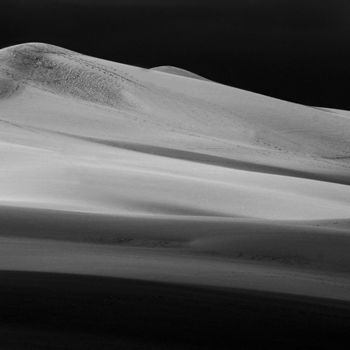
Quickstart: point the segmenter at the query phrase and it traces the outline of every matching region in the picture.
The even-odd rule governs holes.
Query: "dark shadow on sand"
[[[190,349],[303,348],[320,348],[326,346],[335,346],[338,350],[345,341],[349,343],[350,319],[350,304],[334,301],[255,291],[210,288],[112,278],[62,274],[2,271],[0,275],[0,342],[3,349],[159,349]]]

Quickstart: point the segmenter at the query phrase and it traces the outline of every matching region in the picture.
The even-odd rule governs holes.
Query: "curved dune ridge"
[[[183,69],[177,67],[171,66],[159,66],[157,67],[150,68],[154,71],[164,72],[166,73],[173,74],[185,77],[202,80],[204,81],[208,81],[210,80],[199,75]]]
[[[0,268],[82,273],[262,289],[290,293],[350,299],[349,259],[350,237],[350,112],[299,105],[212,82],[180,69],[172,67],[145,69],[86,56],[48,44],[28,43],[0,50],[0,198],[3,241]],[[126,269],[119,259],[129,262],[133,253],[139,257]],[[55,260],[48,254],[40,255],[42,247],[54,251]],[[74,248],[78,253],[78,264],[73,268],[67,261],[74,261]],[[97,247],[91,259],[85,259],[92,245]],[[32,245],[35,255],[26,253],[26,244]],[[60,241],[70,241],[69,253]],[[103,264],[105,253],[109,264]],[[241,277],[232,278],[231,272]],[[15,254],[19,259],[9,259]],[[111,252],[118,252],[116,259]]]

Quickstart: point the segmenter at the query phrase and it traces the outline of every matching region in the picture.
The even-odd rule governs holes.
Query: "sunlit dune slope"
[[[4,158],[2,162],[2,201],[27,205],[99,211],[116,212],[188,215],[238,216],[272,219],[316,219],[343,218],[349,214],[350,190],[346,185],[349,181],[350,121],[334,113],[278,100],[210,82],[195,80],[96,59],[46,44],[25,44],[1,50],[1,139]]]

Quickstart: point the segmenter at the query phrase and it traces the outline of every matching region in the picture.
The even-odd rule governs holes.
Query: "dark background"
[[[159,65],[172,65],[184,68],[214,80],[237,87],[305,104],[350,109],[348,86],[350,74],[350,1],[345,0],[56,0],[1,0],[0,47],[33,41],[46,42],[98,57],[148,68]]]

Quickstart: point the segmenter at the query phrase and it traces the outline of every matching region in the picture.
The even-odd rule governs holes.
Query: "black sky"
[[[91,55],[124,63],[148,67],[167,64],[182,67],[217,81],[245,89],[305,104],[350,109],[350,101],[348,89],[350,71],[350,0],[149,0],[1,0],[0,47],[31,41],[46,42]]]

